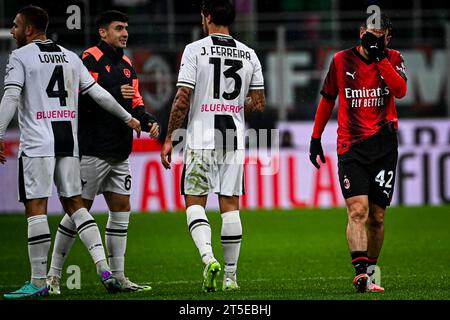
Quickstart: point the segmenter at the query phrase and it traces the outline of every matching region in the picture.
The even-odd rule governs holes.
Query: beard
[[[26,35],[24,34],[16,33],[14,34],[14,38],[16,41],[17,47],[19,48],[25,46],[27,44],[26,41]]]
[[[21,38],[23,37],[19,37],[17,38],[16,39],[17,47],[20,48],[26,45],[27,43],[26,44],[26,39],[25,37]]]

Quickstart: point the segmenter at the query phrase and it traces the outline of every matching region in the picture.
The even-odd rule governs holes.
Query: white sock
[[[238,209],[221,214],[222,219],[221,240],[223,250],[224,254],[225,272],[225,277],[228,277],[236,281],[236,276],[237,264],[239,256],[242,236],[242,227],[239,213]]]
[[[124,266],[125,256],[127,241],[127,232],[129,223],[130,213],[129,211],[127,212],[109,212],[109,216],[106,228],[105,237],[105,242],[108,253],[108,261],[112,272],[114,276],[118,279],[124,279]]]
[[[28,223],[28,250],[31,267],[31,281],[35,286],[40,287],[44,286],[46,277],[48,254],[51,243],[51,237],[46,214],[38,215],[32,216],[27,219]]]
[[[204,264],[208,264],[211,260],[215,260],[212,250],[211,241],[211,230],[210,225],[203,207],[199,205],[193,205],[188,207],[186,211],[187,215],[187,222],[189,230],[194,241],[198,249]]]
[[[106,258],[100,234],[99,229],[94,219],[91,215],[86,208],[82,208],[73,213],[71,217],[77,228],[77,231],[83,243],[88,250],[95,264],[97,269],[97,273],[100,274],[105,271],[110,271],[110,270],[106,262]]]
[[[68,214],[65,214],[59,225],[56,235],[53,250],[51,264],[48,276],[56,276],[61,278],[62,274],[62,269],[69,253],[71,249],[76,238],[77,233],[77,229],[75,224]]]

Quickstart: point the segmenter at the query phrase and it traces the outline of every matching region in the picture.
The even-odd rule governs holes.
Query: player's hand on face
[[[372,61],[376,61],[378,62],[385,58],[385,34],[382,32],[374,30],[367,30],[362,37],[361,43],[363,47],[367,50],[369,57]]]
[[[138,139],[140,136],[141,130],[141,126],[139,120],[133,118],[128,122],[128,126],[134,130],[136,131]]]
[[[149,124],[150,128],[149,135],[151,138],[156,138],[158,137],[160,132],[159,128],[159,124],[156,122],[152,123],[154,124]]]
[[[5,149],[4,142],[3,140],[0,140],[0,163],[4,164],[6,161]]]
[[[161,162],[165,169],[169,169],[171,168],[170,164],[171,160],[172,148],[173,150],[172,142],[170,139],[166,139],[165,143],[163,145],[161,153]]]
[[[128,84],[126,84],[121,86],[121,92],[124,99],[132,99],[134,96],[134,88]]]
[[[309,157],[312,164],[318,169],[320,169],[320,165],[317,161],[317,157],[318,155],[322,163],[326,163],[326,159],[325,159],[321,143],[321,139],[319,138],[311,138],[310,147],[310,155]]]

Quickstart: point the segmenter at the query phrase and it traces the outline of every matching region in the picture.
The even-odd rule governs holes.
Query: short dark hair
[[[129,21],[128,17],[125,13],[115,10],[109,10],[101,13],[97,18],[95,23],[96,29],[102,28],[106,28],[109,26],[111,22],[116,21],[123,22],[127,22]]]
[[[24,17],[25,23],[30,25],[34,27],[36,30],[41,31],[45,33],[47,29],[49,22],[49,18],[48,14],[45,10],[40,7],[32,5],[28,5],[20,9],[17,13]]]
[[[381,14],[380,28],[383,30],[384,30],[388,31],[388,35],[392,36],[393,30],[394,29],[393,26],[392,22],[388,15],[387,15],[384,13]],[[364,22],[364,27],[366,28],[368,27],[367,22],[367,17],[366,20]]]
[[[202,12],[204,16],[211,15],[211,22],[217,25],[228,26],[234,22],[236,14],[234,5],[228,0],[203,0],[202,5]]]

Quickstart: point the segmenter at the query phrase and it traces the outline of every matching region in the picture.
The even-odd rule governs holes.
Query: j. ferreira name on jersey
[[[208,47],[204,47],[200,48],[202,49],[201,55],[209,55],[214,56],[225,57],[241,59],[251,60],[251,55],[249,51],[242,50],[237,48],[224,47],[220,46],[212,46]]]

